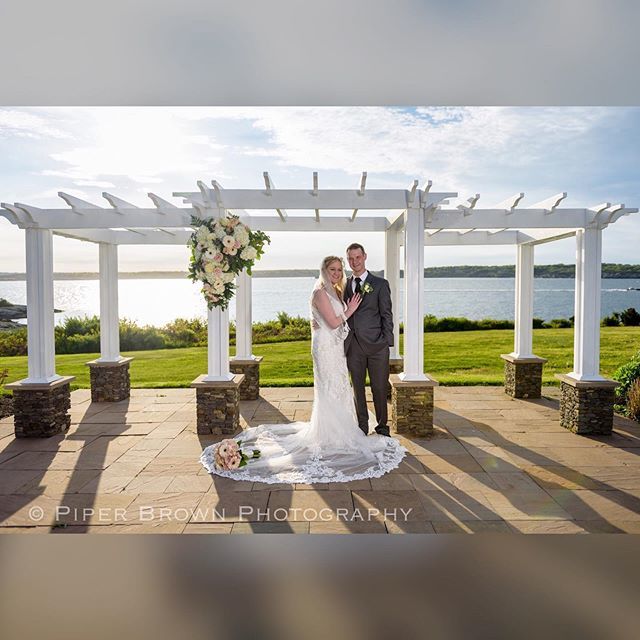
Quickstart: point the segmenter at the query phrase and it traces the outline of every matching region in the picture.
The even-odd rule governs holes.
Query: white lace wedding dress
[[[246,466],[231,470],[217,470],[214,460],[217,443],[203,450],[200,460],[210,472],[233,479],[269,483],[310,483],[345,482],[352,480],[380,477],[398,466],[407,451],[397,440],[374,433],[368,436],[358,427],[353,392],[350,385],[343,342],[349,329],[346,323],[334,330],[328,326],[317,309],[311,304],[312,316],[320,327],[312,332],[312,348],[314,383],[314,400],[310,422],[296,422],[281,424],[265,424],[247,429],[234,438],[249,456],[254,448],[260,449],[261,457],[249,460]],[[333,297],[328,296],[337,315],[344,310],[344,304]],[[328,295],[325,290],[320,295]]]

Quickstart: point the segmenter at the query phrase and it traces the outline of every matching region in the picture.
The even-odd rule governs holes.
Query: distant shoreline
[[[515,271],[514,265],[460,265],[462,266],[430,267],[424,269],[424,276],[430,278],[484,278],[493,277],[497,278],[514,277]],[[602,278],[640,279],[640,265],[604,263],[602,267]],[[534,272],[535,278],[573,278],[575,274],[575,264],[554,264],[552,265],[536,265]],[[318,273],[317,269],[282,269],[280,270],[253,271],[253,278],[278,278],[282,277],[297,278],[307,278],[316,277]],[[188,276],[186,271],[141,271],[137,272],[119,272],[119,279],[184,279]],[[59,272],[53,274],[54,280],[98,280],[100,275],[96,272]],[[0,281],[26,281],[26,273],[0,273]],[[383,271],[371,270],[374,274],[383,275]]]

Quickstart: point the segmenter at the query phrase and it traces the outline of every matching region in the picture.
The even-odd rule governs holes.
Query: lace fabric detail
[[[215,454],[215,445],[204,450],[200,460],[204,467],[211,472],[217,475],[238,480],[261,482],[267,484],[320,484],[332,482],[346,482],[357,480],[381,477],[399,466],[407,451],[398,441],[377,435],[367,437],[371,439],[378,438],[384,438],[388,443],[387,448],[376,458],[378,463],[358,472],[350,473],[335,468],[330,458],[316,450],[311,452],[305,464],[299,468],[277,471],[271,474],[256,474],[252,469],[253,462],[249,462],[246,468],[236,470],[220,470],[215,468],[214,458]]]
[[[215,452],[218,444],[210,445],[203,452],[199,461],[212,473],[233,479],[273,484],[277,483],[300,484],[339,482],[380,477],[398,466],[407,451],[397,440],[376,434],[368,436],[359,428],[343,345],[344,339],[348,333],[348,325],[344,323],[336,329],[329,327],[315,307],[311,304],[311,313],[319,328],[312,332],[312,350],[314,381],[314,399],[310,421],[275,424],[265,424],[246,429],[235,438],[245,450],[261,449],[261,458],[250,460],[244,468],[232,470],[220,470],[215,467]],[[337,316],[346,307],[343,302],[329,296]]]

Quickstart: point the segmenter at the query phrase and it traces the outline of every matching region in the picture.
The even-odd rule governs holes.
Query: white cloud
[[[221,163],[220,152],[223,147],[209,136],[201,134],[194,134],[185,124],[184,119],[176,117],[174,110],[157,108],[107,108],[103,109],[80,110],[76,112],[85,129],[82,134],[82,144],[51,153],[50,157],[62,168],[43,170],[42,175],[62,177],[69,180],[99,183],[107,181],[113,183],[117,177],[124,177],[138,183],[161,184],[164,180],[163,176],[174,174],[187,174],[196,175],[209,172]]]
[[[17,137],[38,138],[66,138],[70,136],[67,133],[55,125],[47,118],[28,111],[13,109],[0,109],[0,137],[9,137],[13,136]]]
[[[419,108],[414,111],[398,108],[367,107],[231,108],[189,110],[183,116],[188,119],[222,118],[246,120],[267,139],[238,149],[247,156],[264,158],[282,167],[337,172],[355,175],[366,169],[374,180],[397,183],[399,176],[433,181],[435,190],[457,190],[462,200],[480,190],[487,204],[487,197],[501,200],[512,193],[532,186],[539,188],[542,194],[555,184],[537,180],[537,174],[548,172],[554,164],[559,167],[558,178],[574,171],[569,154],[590,141],[588,133],[607,121],[615,121],[618,113],[614,108],[517,108],[495,107]],[[511,173],[517,173],[517,178],[509,185]]]

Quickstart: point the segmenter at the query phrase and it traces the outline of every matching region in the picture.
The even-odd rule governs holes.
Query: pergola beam
[[[516,210],[512,212],[499,209],[474,210],[473,217],[473,227],[481,229],[528,228],[558,228],[571,229],[591,227],[598,222],[596,218],[597,214],[593,210],[582,208],[569,208],[555,211],[562,214],[561,220],[557,214],[553,218],[548,215],[549,210],[541,208],[532,208]],[[459,210],[438,209],[433,212],[431,220],[425,222],[425,228],[443,228],[453,230],[463,230],[471,227],[463,212]],[[613,213],[613,216],[627,214],[637,211],[637,209],[621,209]]]
[[[395,189],[368,189],[361,196],[359,189],[319,189],[316,195],[308,189],[275,189],[271,182],[271,189],[264,191],[252,189],[228,189],[224,191],[224,207],[228,209],[299,210],[325,209],[332,210],[358,209],[369,210],[405,210],[409,203],[411,191]],[[457,193],[421,193],[421,206],[425,207],[440,203],[444,199],[457,196]],[[202,194],[198,192],[174,192],[173,196],[183,198],[185,203],[205,205]]]

